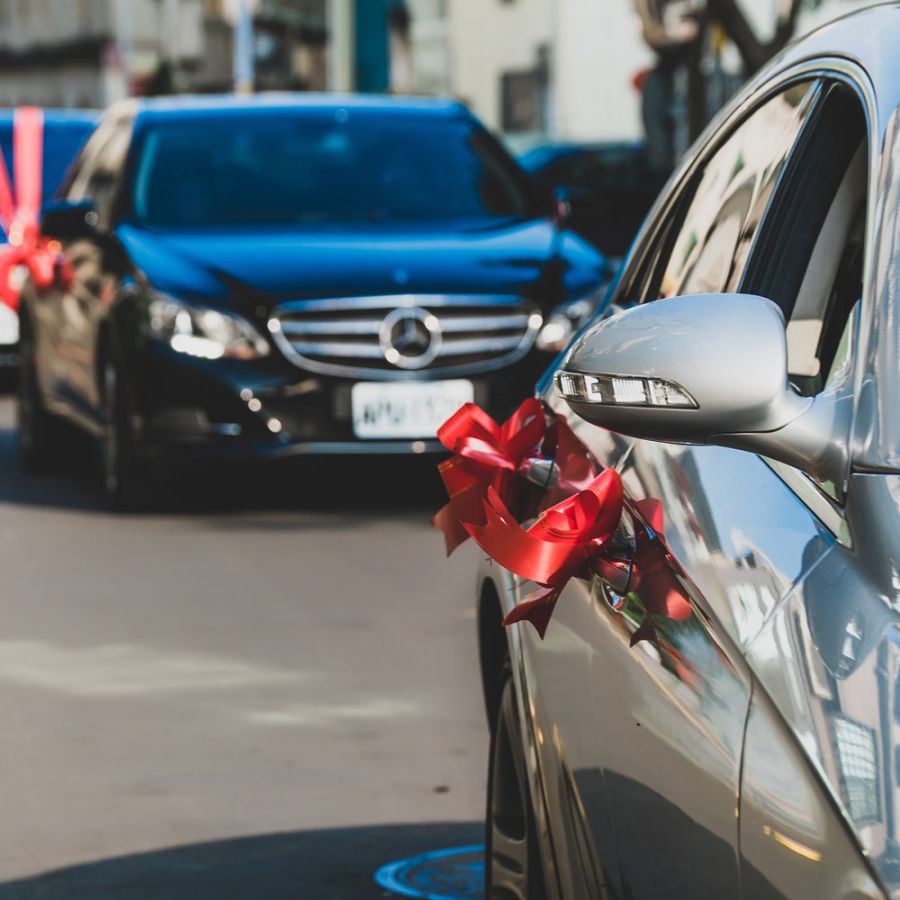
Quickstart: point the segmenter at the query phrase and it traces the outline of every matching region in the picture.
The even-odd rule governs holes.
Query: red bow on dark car
[[[514,607],[504,620],[505,625],[527,620],[544,636],[558,598],[567,581],[587,567],[592,557],[600,551],[618,527],[623,507],[623,491],[620,477],[614,469],[606,469],[587,488],[546,510],[527,531],[516,522],[495,490],[489,487],[484,505],[485,524],[467,523],[466,529],[480,547],[497,563],[521,577],[540,584],[540,588]]]
[[[24,107],[16,110],[14,118],[13,139],[13,164],[15,183],[14,193],[5,163],[0,155],[0,224],[7,235],[8,243],[0,247],[0,299],[14,310],[18,308],[21,282],[18,276],[19,266],[26,267],[38,289],[44,289],[52,285],[56,277],[60,246],[58,242],[40,237],[41,183],[43,132],[43,111],[33,107]]]
[[[469,537],[464,524],[484,522],[484,499],[487,490],[492,487],[499,496],[506,496],[510,477],[518,470],[544,437],[547,426],[542,406],[536,398],[529,398],[523,402],[513,415],[501,426],[477,405],[470,403],[463,405],[437,432],[440,442],[455,455],[440,465],[438,469],[451,500],[432,518],[432,524],[443,532],[448,555]]]

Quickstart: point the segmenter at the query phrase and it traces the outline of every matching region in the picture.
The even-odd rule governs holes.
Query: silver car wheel
[[[514,686],[507,668],[501,677],[501,685],[497,716],[491,742],[486,831],[486,895],[489,900],[537,900],[545,895],[535,839],[521,733]]]

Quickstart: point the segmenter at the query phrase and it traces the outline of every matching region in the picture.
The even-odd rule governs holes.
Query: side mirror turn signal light
[[[646,407],[662,407],[696,409],[700,406],[687,391],[675,383],[655,378],[591,375],[562,371],[556,374],[556,388],[566,400],[609,405]]]

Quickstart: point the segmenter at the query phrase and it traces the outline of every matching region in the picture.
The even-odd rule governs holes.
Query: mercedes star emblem
[[[391,364],[404,369],[421,369],[433,361],[440,351],[442,342],[440,324],[436,316],[426,310],[416,307],[395,309],[386,316],[381,325],[379,333],[379,344],[384,357]]]

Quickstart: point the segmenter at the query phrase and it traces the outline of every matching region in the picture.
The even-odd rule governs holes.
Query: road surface
[[[446,562],[439,535],[426,525],[440,498],[433,475],[419,461],[395,463],[362,460],[283,467],[265,473],[205,470],[173,484],[148,513],[120,517],[103,511],[85,450],[74,439],[65,472],[27,477],[16,461],[12,400],[0,397],[0,769],[0,900],[139,898],[343,900],[384,896],[371,879],[376,867],[414,853],[480,841],[487,737],[479,696],[472,587],[476,551],[467,546]]]

